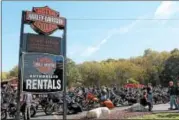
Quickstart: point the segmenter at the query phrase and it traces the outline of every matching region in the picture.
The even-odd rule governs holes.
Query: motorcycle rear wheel
[[[53,105],[49,105],[45,106],[45,111],[44,111],[46,115],[52,115],[53,111],[54,113],[54,109]]]
[[[7,111],[5,110],[1,110],[1,120],[6,120],[7,118]]]

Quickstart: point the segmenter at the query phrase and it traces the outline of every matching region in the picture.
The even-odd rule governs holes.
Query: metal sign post
[[[66,55],[66,18],[60,16],[60,13],[52,9],[47,6],[43,7],[33,7],[32,11],[22,11],[21,25],[20,36],[19,53],[18,76],[18,84],[17,107],[17,111],[16,120],[20,120],[20,102],[21,92],[42,93],[58,92],[62,91],[64,93],[63,95],[64,99],[63,112],[63,119],[66,119],[67,110],[66,101],[66,82],[67,84],[66,69],[67,60]],[[32,34],[25,34],[24,31],[24,24],[29,24],[33,30],[37,33],[36,35]],[[49,36],[58,29],[60,30],[64,30],[63,37],[63,42],[60,37],[55,37]],[[61,56],[62,59],[63,57],[63,67],[62,69],[60,68],[61,64],[60,60],[59,62],[60,57],[59,59],[54,61],[54,57],[56,59],[58,58],[54,56]],[[34,54],[38,54],[37,56],[33,57],[35,55],[29,56],[32,51]],[[39,84],[37,88],[34,87],[35,84]],[[22,55],[25,56],[22,60]],[[48,76],[55,76],[57,77],[50,77]],[[25,62],[27,63],[25,64],[21,64]],[[38,83],[36,77],[38,77]],[[63,48],[61,50],[60,46]],[[45,83],[44,87],[43,83],[45,82]],[[47,54],[51,54],[52,55],[47,55]],[[61,76],[60,78],[58,77],[57,76]],[[53,87],[52,84],[52,80],[53,82]],[[61,46],[61,42],[62,42],[62,46]],[[47,86],[47,82],[49,82],[48,84]]]
[[[21,85],[22,87],[21,82],[22,82],[21,79],[21,64],[22,58],[21,60],[22,55],[22,51],[23,41],[24,25],[24,17],[25,13],[26,12],[22,11],[21,26],[20,32],[20,36],[19,51],[19,56],[18,71],[18,85],[17,100],[17,111],[16,120],[20,120],[20,104],[21,90]]]
[[[66,36],[67,24],[67,20],[65,19],[64,18],[65,24],[63,36],[63,48],[64,62],[64,92],[63,96],[64,94],[63,102],[64,100],[63,105],[63,120],[66,120],[67,110],[66,93],[66,91],[67,79],[66,71],[67,65],[67,61],[66,52],[67,48],[66,50],[67,43],[66,45],[67,41]]]

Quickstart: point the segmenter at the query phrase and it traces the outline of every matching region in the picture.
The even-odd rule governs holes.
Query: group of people
[[[179,110],[179,81],[177,82],[177,86],[176,84],[175,86],[173,81],[171,81],[170,80],[169,85],[168,93],[170,97],[170,106],[169,110]],[[143,96],[140,101],[140,104],[144,106],[148,106],[150,112],[151,110],[152,112],[153,104],[153,99],[152,86],[150,82],[143,90],[144,90],[143,95]],[[175,106],[175,108],[172,107]]]
[[[170,97],[170,106],[169,110],[179,110],[179,80],[175,86],[173,81],[170,81],[169,83],[168,94]],[[154,92],[155,93],[154,88],[152,88],[152,84],[150,83],[148,83],[148,85],[142,89],[143,93],[139,100],[140,100],[140,104],[144,106],[148,106],[150,112],[151,110],[152,112],[153,105]],[[24,120],[26,120],[30,119],[30,107],[33,100],[33,98],[32,94],[28,93],[24,93],[26,94],[23,94],[21,99],[22,105],[24,109],[23,111],[24,115]],[[100,94],[101,92],[100,96],[101,100],[105,100],[111,96],[116,96],[117,92],[117,87],[115,86],[114,85],[112,89],[110,89],[106,87],[102,88]],[[10,85],[7,85],[4,90],[7,91],[11,90],[10,91],[10,92],[15,91],[17,90],[13,90],[8,87]],[[90,89],[86,90],[88,89],[84,87],[85,88],[81,89],[84,93],[87,93],[90,92]],[[96,94],[98,93],[97,90],[99,89],[91,89],[91,92]],[[135,94],[138,94],[134,92],[132,92]],[[47,97],[51,98],[50,96]],[[129,93],[131,92],[130,90]],[[80,94],[80,91],[79,92]]]

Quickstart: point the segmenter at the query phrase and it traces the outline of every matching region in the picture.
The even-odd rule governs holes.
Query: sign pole
[[[20,120],[20,105],[21,91],[21,85],[22,87],[21,81],[22,83],[21,78],[21,61],[22,53],[23,39],[24,25],[24,17],[25,13],[26,12],[22,11],[21,21],[20,36],[19,51],[19,56],[18,71],[18,85],[17,100],[17,111],[16,120]]]
[[[20,34],[19,55],[18,74],[18,85],[17,106],[17,112],[16,119],[19,120],[20,118],[20,104],[21,92],[44,92],[55,91],[57,92],[62,91],[63,93],[64,102],[63,109],[63,118],[66,120],[67,111],[66,90],[67,77],[66,76],[66,63],[67,65],[66,50],[66,18],[60,17],[60,13],[52,9],[47,6],[43,7],[33,7],[32,11],[22,11],[21,25]],[[62,57],[60,53],[61,51],[57,53],[53,51],[58,51],[60,45],[54,42],[58,38],[50,37],[50,36],[53,32],[57,30],[58,29],[63,29],[64,31],[62,38],[63,37],[64,41],[62,42],[63,44],[62,48],[64,61],[61,59]],[[46,83],[43,87],[38,87],[35,90],[32,86],[35,81],[33,80],[43,74],[49,75],[53,75],[58,77],[50,77],[47,82],[45,78],[43,75],[41,80],[40,84]],[[40,35],[41,36],[45,37],[41,41],[44,43],[40,45],[42,46],[46,46],[47,44],[47,48],[52,48],[50,49],[43,49],[39,50],[39,49],[38,45],[34,45],[34,46],[28,42],[33,39],[39,39]],[[33,38],[32,35],[28,37],[27,36],[29,35],[24,34],[24,24],[28,24],[32,26],[32,28],[35,32],[40,34]],[[44,60],[43,64],[47,63],[48,64],[53,64],[53,66],[51,65],[44,65],[38,64],[42,62],[38,59]],[[29,69],[27,70],[28,67],[25,63],[31,64],[30,67],[31,72],[27,72]],[[46,82],[52,83],[54,80],[57,84],[57,86],[51,85]],[[61,69],[61,61],[65,63],[63,65],[64,70]],[[22,55],[26,55],[22,52],[27,52],[26,57],[22,59]],[[32,61],[34,61],[34,58],[36,64],[32,64]],[[60,55],[60,57],[58,57],[53,55]],[[24,67],[22,70],[22,62]],[[32,70],[37,69],[38,71],[34,71]],[[36,54],[40,51],[38,55],[34,55]],[[34,53],[30,55],[31,52],[35,52]],[[55,58],[56,59],[54,62],[54,56]],[[55,69],[54,70],[54,66],[56,65]],[[50,42],[45,42],[49,40]],[[47,57],[44,57],[44,53],[45,55]],[[59,41],[60,37],[58,37]],[[25,88],[24,90],[24,86],[26,86]],[[34,57],[31,56],[35,56],[35,59]],[[51,19],[51,21],[48,20]],[[44,14],[41,13],[43,12]],[[53,89],[50,88],[55,88]],[[53,42],[52,41],[53,38]]]
[[[66,49],[67,51],[66,45],[67,47],[66,43],[67,43],[66,35],[67,25],[67,21],[65,17],[64,21],[65,23],[63,37],[63,43],[62,41],[63,45],[63,49],[64,63],[64,89],[63,104],[63,120],[66,120],[67,111],[67,107],[66,94],[67,79],[66,69],[67,65],[67,64]]]

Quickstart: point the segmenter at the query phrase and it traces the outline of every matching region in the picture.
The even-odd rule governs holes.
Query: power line
[[[85,21],[90,20],[94,20],[92,21],[97,20],[95,21],[102,20],[107,20],[105,21],[110,20],[143,20],[147,21],[152,20],[158,20],[156,21],[161,20],[166,20],[179,21],[179,17],[178,19],[151,19],[153,18],[149,19],[151,18],[146,19],[142,19],[130,18],[67,18],[67,20],[87,20]]]

